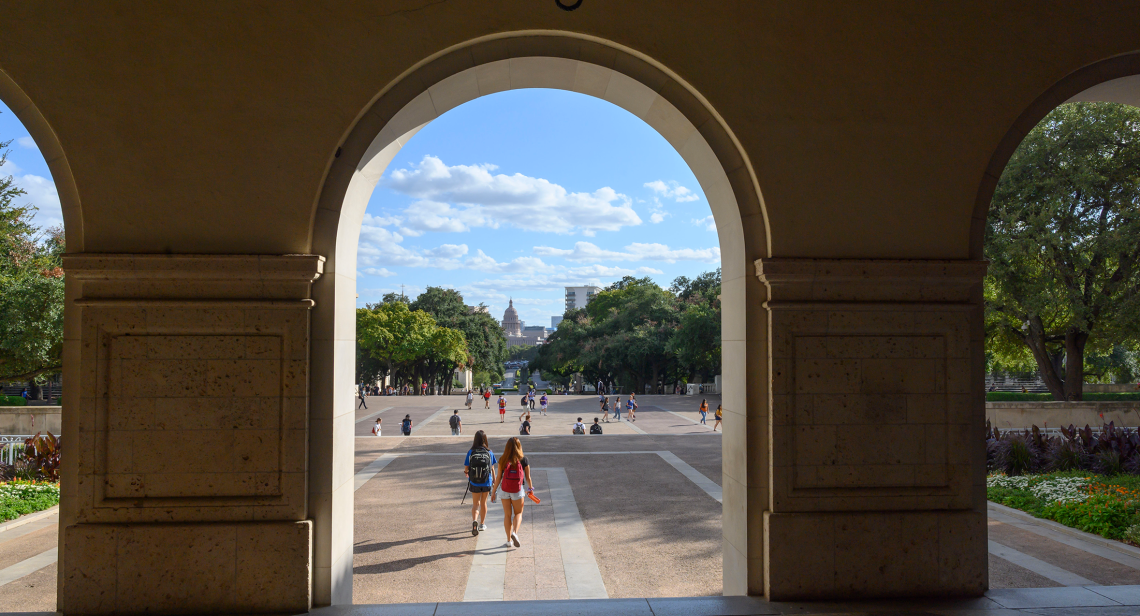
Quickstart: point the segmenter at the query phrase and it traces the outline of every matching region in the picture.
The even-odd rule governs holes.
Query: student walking
[[[410,436],[412,429],[412,421],[410,417],[410,414],[406,414],[402,422],[401,430],[404,436]]]
[[[489,389],[484,391],[483,395],[485,402],[485,409],[489,409],[489,401],[492,395],[490,390]]]
[[[372,430],[372,434],[377,437],[381,437],[381,433],[382,419],[378,416]]]
[[[498,401],[498,405],[500,417],[501,418],[500,422],[503,423],[505,422],[505,417],[506,401],[504,396],[500,394]]]
[[[621,408],[620,404],[615,404],[613,418],[614,421],[621,421]],[[606,408],[608,408],[608,401],[606,404]]]
[[[503,454],[498,463],[498,471],[492,491],[492,503],[497,497],[502,499],[504,514],[504,527],[507,539],[506,546],[522,547],[517,533],[520,529],[525,496],[533,496],[533,484],[529,463],[523,452],[521,441],[518,437],[513,437],[508,440]],[[524,479],[526,487],[525,494],[523,488]]]
[[[520,435],[531,435],[531,414],[527,413],[523,422],[520,426]]]
[[[468,390],[466,397],[466,407],[469,411],[472,407],[474,396],[474,391]]]
[[[462,434],[462,421],[458,410],[454,410],[453,415],[449,419],[449,423],[451,430],[452,436],[458,436]]]
[[[548,405],[548,398],[546,393],[544,392],[540,399],[540,403],[541,411],[544,416],[548,415],[547,411]]]
[[[707,415],[708,411],[708,407],[707,400],[703,399],[698,410],[701,416],[700,424],[707,425],[706,420]]]
[[[356,408],[358,409],[362,407],[367,410],[367,407],[365,399],[365,393],[363,387],[355,390],[354,393],[358,400],[358,404]]]
[[[606,422],[609,422],[609,408],[608,403],[603,403],[602,408],[602,415],[601,419]]]
[[[468,480],[470,491],[472,495],[472,535],[477,536],[479,532],[487,530],[485,523],[487,512],[487,502],[493,483],[496,458],[489,446],[488,439],[484,431],[480,430],[475,433],[474,441],[466,456],[464,464],[464,473]]]
[[[714,415],[715,421],[713,430],[716,431],[718,427],[721,427],[723,418],[722,406],[719,403]]]
[[[627,414],[629,421],[634,422],[636,421],[636,416],[635,414],[637,406],[636,402],[631,396],[627,401]]]
[[[529,407],[532,412],[535,408],[535,398],[534,391],[532,390],[528,392]]]

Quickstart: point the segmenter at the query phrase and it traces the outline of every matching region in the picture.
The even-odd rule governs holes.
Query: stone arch
[[[1067,102],[1112,102],[1140,106],[1140,51],[1120,55],[1085,66],[1067,75],[1045,91],[1025,109],[1002,138],[988,164],[979,189],[971,221],[970,244],[970,259],[983,259],[985,225],[989,207],[999,179],[1014,152],[1031,130],[1049,113],[1060,105]]]
[[[763,498],[754,487],[766,470],[749,464],[764,448],[768,382],[766,318],[760,307],[767,293],[752,271],[753,260],[770,256],[770,232],[756,176],[742,146],[709,103],[675,74],[642,54],[599,39],[565,33],[525,31],[482,38],[443,51],[408,69],[378,95],[360,115],[333,154],[314,212],[312,224],[312,252],[326,256],[325,273],[313,286],[310,405],[309,516],[314,522],[313,597],[314,605],[351,603],[353,490],[352,455],[353,416],[348,387],[354,376],[356,250],[365,209],[378,180],[401,147],[428,122],[462,103],[500,91],[525,88],[562,89],[592,95],[622,107],[653,127],[680,153],[702,186],[716,222],[722,253],[722,286],[724,403],[731,420],[743,427],[751,415],[755,424],[723,437],[725,594],[763,594],[762,565],[747,548],[763,532],[748,514],[748,500]]]
[[[46,160],[60,198],[68,252],[82,252],[84,248],[83,221],[80,199],[72,172],[62,146],[54,131],[46,119],[21,87],[2,70],[0,70],[0,97],[27,130]]]

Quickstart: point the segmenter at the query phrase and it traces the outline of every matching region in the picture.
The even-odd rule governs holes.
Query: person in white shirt
[[[377,416],[376,422],[372,430],[372,435],[379,437],[381,436],[381,429],[382,419]]]
[[[580,416],[573,425],[572,434],[585,434],[585,426]]]
[[[473,401],[474,395],[473,391],[469,390],[466,396],[466,407],[471,410]]]

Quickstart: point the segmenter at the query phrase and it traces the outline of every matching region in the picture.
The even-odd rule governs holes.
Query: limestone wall
[[[986,402],[986,416],[993,426],[1003,429],[1021,429],[1033,426],[1055,428],[1066,427],[1071,424],[1080,427],[1087,425],[1095,427],[1111,421],[1117,426],[1140,427],[1140,402]]]
[[[36,407],[0,407],[0,435],[32,435],[38,432],[46,431],[58,436],[61,432],[61,406],[38,406]]]

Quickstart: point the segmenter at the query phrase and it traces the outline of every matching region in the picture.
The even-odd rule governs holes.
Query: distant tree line
[[[460,294],[452,289],[430,287],[412,302],[402,295],[386,294],[380,303],[368,305],[357,310],[357,383],[374,383],[391,376],[393,386],[428,384],[434,392],[437,387],[445,393],[450,393],[453,385],[452,373],[457,369],[472,369],[475,373],[475,383],[502,379],[507,341],[498,323],[480,305],[477,309],[468,308]]]
[[[721,310],[720,306],[721,272],[719,268],[694,278],[678,277],[668,289],[663,289],[648,278],[625,277],[597,294],[584,308],[567,311],[553,334],[539,349],[529,368],[540,371],[544,380],[567,385],[574,373],[581,373],[586,383],[593,384],[600,380],[608,385],[619,384],[637,392],[645,392],[645,387],[678,382],[704,382],[721,371]]]

